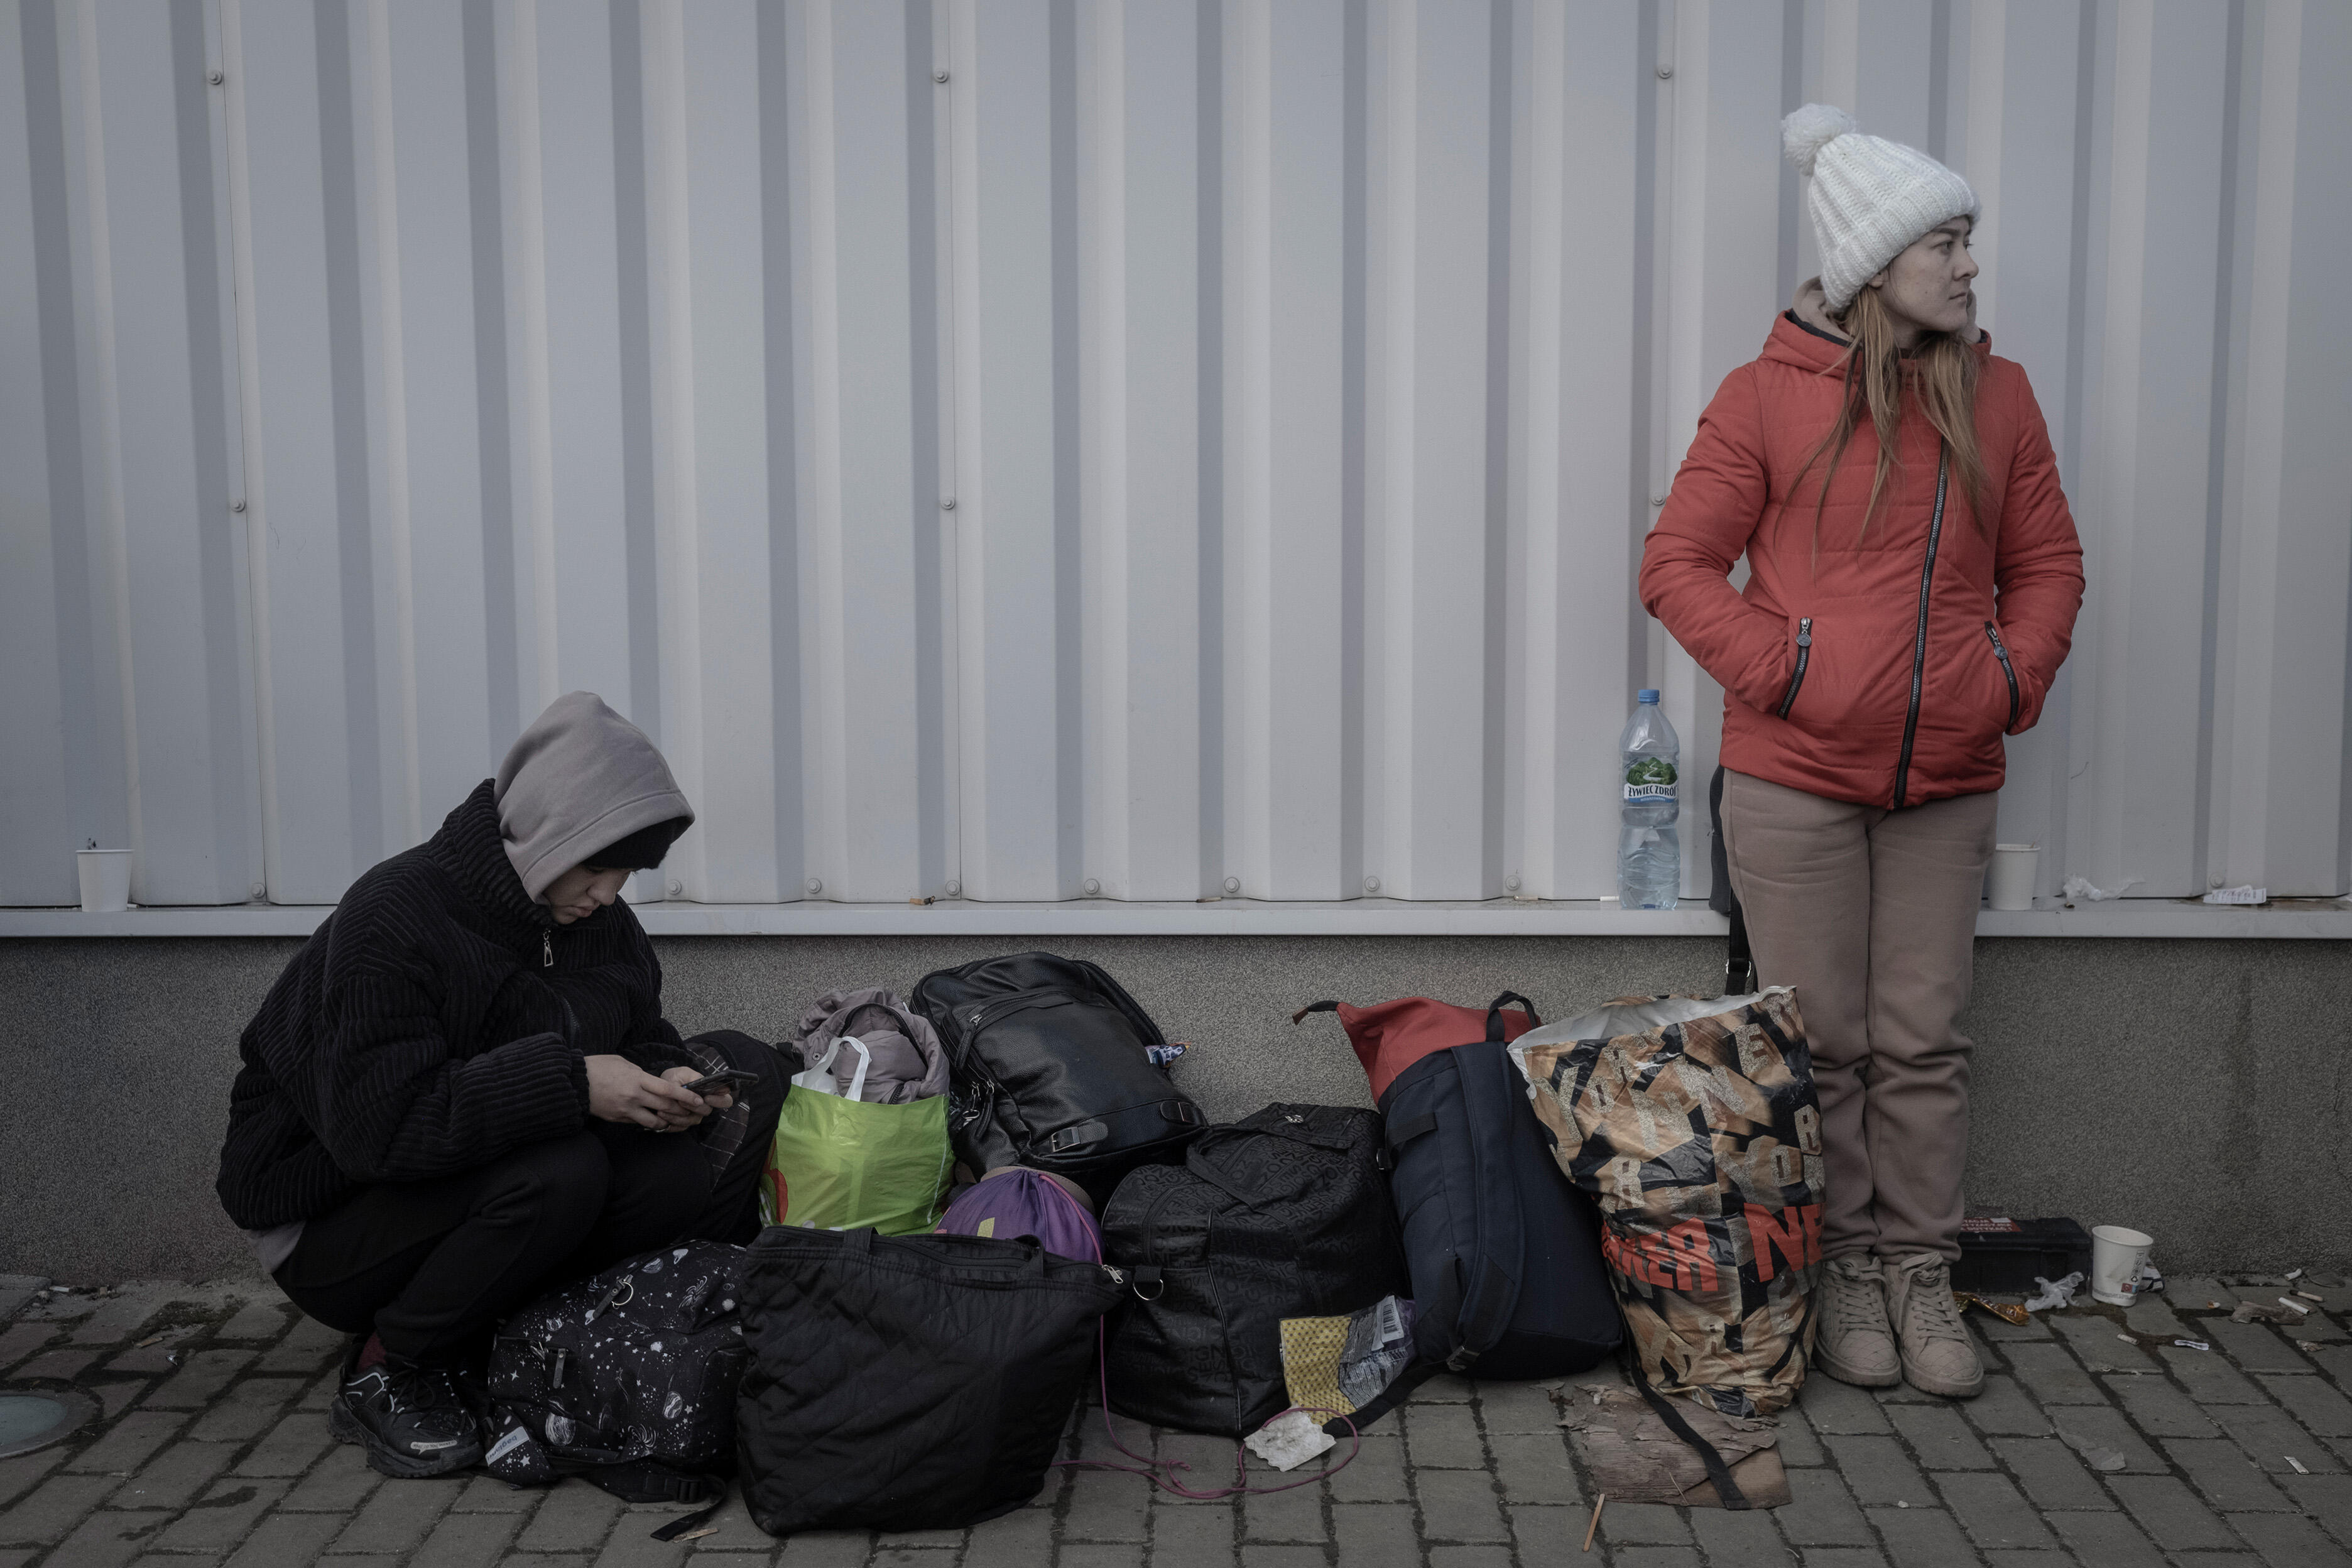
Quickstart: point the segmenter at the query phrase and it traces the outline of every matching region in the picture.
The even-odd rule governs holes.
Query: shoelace
[[[1885,1330],[1884,1303],[1875,1280],[1851,1277],[1833,1266],[1825,1271],[1829,1286],[1829,1310],[1840,1331],[1861,1328]]]
[[[396,1413],[413,1409],[442,1408],[459,1411],[463,1408],[454,1380],[445,1368],[415,1366],[393,1367],[387,1363],[382,1369],[388,1406]]]
[[[1958,1311],[1950,1289],[1948,1265],[1941,1260],[1910,1270],[1906,1300],[1906,1316],[1914,1331],[1926,1338],[1967,1342],[1969,1335],[1960,1321]]]

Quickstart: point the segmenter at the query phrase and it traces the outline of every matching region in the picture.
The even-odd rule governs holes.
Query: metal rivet
[[[1089,897],[1098,896],[1101,892],[1101,885],[1098,879],[1089,878],[1086,879],[1082,885],[1083,892]]]
[[[1667,502],[1668,495],[1661,493],[1654,495],[1650,498],[1650,502],[1653,507],[1662,507]]]
[[[233,513],[243,514],[247,509],[247,502],[241,499],[230,502],[230,509]]]
[[[942,499],[940,504],[942,510],[951,511],[956,509],[957,503],[955,497],[950,496]]]
[[[1237,894],[1242,890],[1242,881],[1236,877],[1226,877],[1222,884],[1223,892],[1229,895]]]
[[[950,879],[945,884],[944,890],[949,897],[960,897],[962,890],[959,880]]]
[[[932,79],[936,83],[944,84],[950,80],[950,72],[943,68],[935,70]]]
[[[209,72],[207,79],[210,84],[216,87],[224,84],[226,78],[223,70],[216,68]]]
[[[824,886],[821,879],[816,878],[809,878],[805,883],[805,889],[807,895],[815,896],[822,893]]]
[[[1516,893],[1520,889],[1522,883],[1519,876],[1514,874],[1507,877],[1505,883],[1507,890]]]
[[[250,886],[250,897],[256,900],[265,900],[267,896],[267,888],[265,883],[257,881]]]
[[[669,897],[678,897],[683,895],[685,889],[682,882],[672,879],[667,885],[667,890]]]
[[[1380,890],[1381,885],[1381,880],[1377,876],[1367,876],[1363,880],[1363,888],[1365,892],[1369,894],[1377,894]]]
[[[1661,79],[1669,79],[1673,77],[1674,71],[1672,66],[1662,66],[1656,68],[1656,76]]]

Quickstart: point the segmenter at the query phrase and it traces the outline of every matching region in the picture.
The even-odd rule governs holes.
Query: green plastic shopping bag
[[[946,1123],[947,1098],[936,1096],[898,1104],[866,1103],[856,1098],[864,1086],[866,1063],[862,1060],[846,1097],[837,1092],[830,1067],[835,1054],[845,1047],[865,1053],[865,1046],[852,1036],[834,1041],[823,1060],[794,1079],[779,1117],[761,1189],[762,1218],[768,1224],[841,1230],[872,1228],[886,1236],[927,1231],[935,1226],[944,1209],[952,1161]]]

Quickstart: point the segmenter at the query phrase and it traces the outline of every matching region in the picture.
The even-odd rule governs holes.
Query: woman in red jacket
[[[1797,988],[1821,1095],[1827,1193],[1822,1232],[1827,1266],[1814,1359],[1840,1380],[1969,1397],[1981,1389],[1982,1369],[1948,1293],[1963,1207],[1969,1043],[1953,1026],[1969,994],[1974,923],[2005,769],[2003,737],[2032,727],[2067,650],[2083,589],[2081,554],[2043,420],[2020,365],[1993,356],[1975,324],[1969,239],[1979,205],[1960,176],[1917,151],[1864,134],[1842,110],[1810,104],[1784,122],[1784,145],[1810,188],[1823,269],[1773,326],[1760,356],[1729,374],[1706,410],[1643,556],[1643,603],[1725,690],[1723,831],[1732,881],[1745,909],[1762,981]],[[1752,574],[1743,593],[1727,580],[1743,552]]]

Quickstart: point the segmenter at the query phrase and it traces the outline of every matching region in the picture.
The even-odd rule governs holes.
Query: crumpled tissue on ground
[[[2076,1270],[2055,1281],[2040,1277],[2035,1277],[2035,1283],[2042,1288],[2041,1292],[2024,1301],[2023,1305],[2028,1311],[2067,1308],[2084,1282],[2084,1275]]]
[[[1278,1470],[1287,1471],[1334,1447],[1335,1442],[1308,1414],[1300,1410],[1291,1410],[1278,1415],[1244,1439],[1244,1446]]]
[[[2088,879],[2079,876],[2069,876],[2063,883],[2062,891],[2067,902],[2084,901],[2102,901],[2119,898],[2131,887],[2142,884],[2143,879],[2134,877],[2126,879],[2110,890],[2094,886]]]

